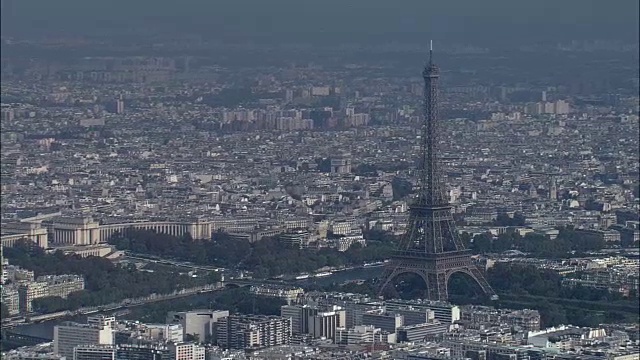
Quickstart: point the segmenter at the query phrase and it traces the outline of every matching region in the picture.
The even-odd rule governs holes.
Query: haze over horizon
[[[594,0],[542,1],[522,1],[490,0],[481,2],[464,0],[430,2],[411,0],[396,2],[377,0],[360,0],[348,1],[238,0],[223,3],[200,0],[186,0],[178,2],[163,0],[114,1],[80,0],[4,0],[2,14],[3,36],[108,36],[112,34],[129,34],[152,33],[156,36],[170,35],[197,35],[206,40],[228,42],[305,43],[319,44],[332,43],[358,43],[369,44],[390,42],[419,43],[435,38],[442,42],[460,42],[482,46],[509,46],[526,43],[577,40],[614,40],[637,43],[639,2],[635,0],[621,0],[610,2]]]

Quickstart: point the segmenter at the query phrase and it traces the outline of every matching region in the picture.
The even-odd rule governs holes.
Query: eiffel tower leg
[[[389,269],[385,270],[381,278],[379,279],[381,280],[380,285],[378,288],[378,296],[383,296],[386,289],[396,276],[397,276],[401,273],[396,269]],[[393,290],[395,293],[395,288]]]
[[[495,295],[495,293],[489,284],[482,272],[477,266],[473,265],[471,265],[468,269],[468,273],[480,286],[483,291],[486,295]]]
[[[427,294],[428,300],[439,301],[445,301],[448,299],[447,286],[447,277],[445,272],[434,273],[430,272],[424,274],[423,277],[425,280],[427,287]]]

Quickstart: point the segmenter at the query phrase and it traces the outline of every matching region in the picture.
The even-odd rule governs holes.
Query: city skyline
[[[3,0],[1,14],[0,129],[1,355],[3,359],[90,360],[344,359],[479,360],[630,360],[640,355],[640,116],[637,1],[470,1],[294,1],[290,0],[214,2],[200,0],[158,1]]]

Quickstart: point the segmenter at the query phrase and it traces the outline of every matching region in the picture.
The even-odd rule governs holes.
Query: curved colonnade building
[[[148,230],[175,236],[182,236],[188,233],[195,239],[210,239],[213,232],[223,229],[228,232],[242,232],[255,229],[258,224],[258,220],[249,218],[223,219],[210,221],[199,219],[192,221],[143,221],[102,224],[90,217],[56,217],[49,220],[31,222],[27,219],[20,222],[9,222],[1,225],[1,241],[3,247],[13,247],[19,239],[27,238],[43,248],[95,245],[107,243],[108,239],[117,232],[122,232],[129,229]]]

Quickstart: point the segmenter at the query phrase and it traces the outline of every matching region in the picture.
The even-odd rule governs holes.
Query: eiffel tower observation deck
[[[450,205],[447,200],[443,175],[439,158],[439,139],[441,128],[438,116],[438,96],[439,68],[433,61],[433,51],[431,45],[429,60],[423,71],[424,85],[424,116],[421,128],[421,150],[418,173],[419,193],[410,208],[408,227],[390,261],[386,263],[385,270],[381,278],[379,292],[381,296],[399,275],[410,273],[420,276],[427,285],[427,300],[446,301],[448,297],[447,285],[451,275],[455,273],[464,273],[473,279],[480,287],[485,294],[497,300],[497,296],[488,283],[480,269],[474,264],[470,250],[466,249],[457,232]]]

